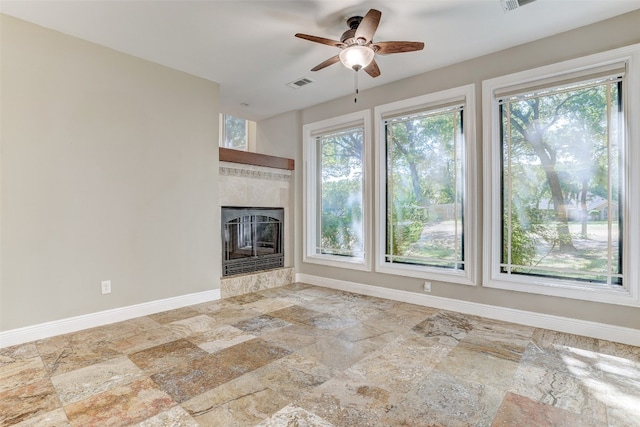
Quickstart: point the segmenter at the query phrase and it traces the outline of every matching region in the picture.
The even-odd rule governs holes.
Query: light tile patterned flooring
[[[43,426],[317,426],[640,426],[640,348],[302,284],[291,285],[170,311],[0,350],[0,425]]]

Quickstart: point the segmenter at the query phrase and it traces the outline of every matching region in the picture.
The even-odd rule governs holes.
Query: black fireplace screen
[[[223,276],[227,276],[281,267],[284,265],[284,254],[282,242],[284,215],[284,208],[256,208],[234,207],[222,207]]]

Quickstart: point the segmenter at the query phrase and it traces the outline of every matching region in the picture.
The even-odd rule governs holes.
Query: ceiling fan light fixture
[[[342,64],[346,67],[357,71],[368,66],[374,58],[375,54],[374,50],[367,46],[357,45],[357,44],[345,48],[340,52],[339,57]]]

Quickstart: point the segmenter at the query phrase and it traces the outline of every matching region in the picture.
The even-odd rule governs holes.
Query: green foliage
[[[389,225],[390,229],[388,234],[394,238],[387,241],[388,253],[395,255],[404,255],[412,244],[418,241],[421,235],[425,223],[424,210],[420,207],[416,205],[415,200],[412,195],[408,195],[406,199],[401,203],[394,203],[392,207],[393,215],[393,219]],[[390,248],[392,252],[388,252]]]
[[[348,253],[354,250],[362,250],[362,237],[360,233],[362,221],[362,203],[359,191],[361,185],[360,180],[354,179],[350,180],[344,179],[323,184],[322,208],[321,217],[322,224],[321,235],[321,248],[327,248],[327,252],[337,249],[339,253]]]
[[[504,226],[503,237],[503,262],[508,263],[509,248],[507,244],[511,243],[511,264],[525,266],[533,264],[536,256],[536,244],[535,233],[530,229],[525,228],[519,220],[517,212],[514,210],[511,217],[511,231],[507,227],[507,219],[506,214],[503,222]]]
[[[226,114],[224,116],[224,147],[232,149],[243,150],[247,150],[247,135],[246,130],[247,120]]]

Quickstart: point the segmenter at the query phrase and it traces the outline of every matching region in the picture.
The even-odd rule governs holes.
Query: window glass
[[[622,146],[622,79],[614,76],[571,83],[564,86],[526,91],[499,100],[501,152],[501,181],[502,241],[500,271],[507,274],[541,277],[609,285],[622,285],[623,262],[622,239],[624,224],[620,202],[624,186],[620,171],[624,161]]]
[[[363,139],[364,131],[363,127],[356,127],[345,130],[316,136],[318,182],[319,190],[317,194],[318,200],[316,205],[318,212],[316,217],[319,222],[316,228],[318,234],[316,240],[316,254],[327,254],[360,258],[364,258],[363,201]]]
[[[464,164],[463,109],[460,104],[445,108],[435,109],[388,119],[384,121],[386,153],[386,224],[385,263],[420,265],[457,270],[465,270],[463,209],[464,197]]]
[[[221,147],[239,150],[248,150],[248,131],[247,120],[227,114],[223,114],[223,128],[221,142]]]

